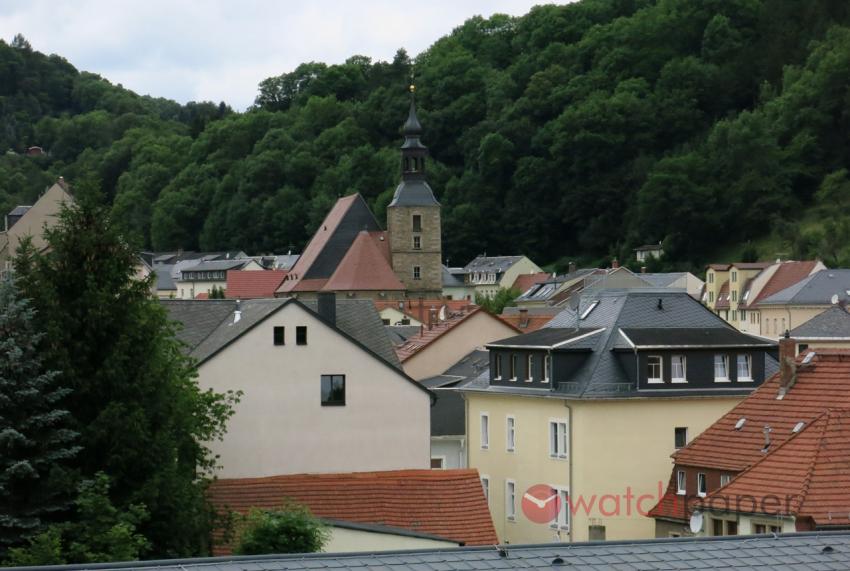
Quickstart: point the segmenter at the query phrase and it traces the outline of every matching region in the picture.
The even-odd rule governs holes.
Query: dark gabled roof
[[[780,305],[827,305],[831,304],[833,296],[837,296],[837,301],[850,301],[850,269],[824,269],[805,278],[795,284],[772,295],[760,301],[759,306]]]
[[[240,269],[250,262],[252,260],[244,259],[232,259],[228,260],[211,260],[203,261],[193,266],[183,268],[182,272],[217,271],[222,271]]]
[[[790,331],[791,337],[803,340],[807,338],[814,339],[822,339],[839,338],[850,339],[850,312],[839,306],[833,306],[799,326]]]
[[[440,206],[434,195],[433,191],[426,181],[421,179],[413,179],[411,180],[402,180],[397,187],[392,200],[388,207],[405,206]]]
[[[742,333],[736,330],[717,327],[711,328],[680,328],[625,328],[621,330],[631,345],[639,349],[662,348],[690,348],[755,347],[775,347],[776,343]]]
[[[661,250],[662,248],[661,242],[657,244],[649,244],[640,246],[636,248],[634,248],[634,251],[648,251]]]
[[[156,277],[156,289],[164,291],[173,290],[177,290],[172,273],[173,265],[164,264],[156,265],[153,270]]]
[[[568,350],[571,346],[571,342],[601,332],[602,328],[543,328],[532,332],[488,343],[486,347],[497,348],[544,348],[551,349],[564,348]]]
[[[640,273],[639,277],[648,282],[654,287],[669,287],[674,282],[688,275],[688,272],[668,272],[666,273]]]
[[[478,256],[463,268],[464,273],[470,273],[478,271],[494,272],[498,274],[503,273],[523,258],[522,254],[515,256]]]
[[[463,287],[464,283],[462,279],[457,276],[463,274],[463,268],[450,268],[444,265],[442,267],[442,283],[443,287]]]
[[[263,555],[57,566],[48,568],[26,568],[55,571],[113,570],[198,571],[294,571],[324,569],[336,569],[342,571],[424,571],[472,569],[548,569],[559,568],[592,571],[655,571],[674,569],[685,571],[712,569],[722,571],[794,571],[804,569],[845,569],[850,567],[850,550],[845,548],[850,540],[850,531],[808,532],[772,535],[671,538],[590,542],[557,543],[530,545],[511,545],[502,550],[490,546],[380,552],[295,554],[289,555]],[[24,568],[9,568],[20,571]]]
[[[32,208],[32,206],[21,205],[23,206],[18,206],[12,209],[8,214],[8,216],[23,216],[28,210]]]
[[[442,374],[421,380],[423,385],[433,390],[436,396],[436,402],[431,408],[431,436],[452,436],[465,434],[465,402],[460,392],[454,390],[458,385],[476,377],[489,368],[489,354],[487,350],[476,349],[465,356]]]
[[[579,269],[573,272],[558,276],[552,278],[534,285],[517,298],[517,301],[547,301],[557,294],[562,284],[580,279],[596,272],[605,271],[591,268],[590,268],[588,269]]]

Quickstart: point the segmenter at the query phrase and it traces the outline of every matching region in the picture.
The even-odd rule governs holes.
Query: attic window
[[[583,320],[592,312],[599,303],[599,301],[595,299],[588,307],[585,311],[581,314],[580,319]]]
[[[273,329],[273,339],[274,345],[285,345],[285,328],[282,326],[275,326]]]
[[[802,422],[798,422],[793,428],[791,432],[795,434],[800,432],[803,428],[805,426],[805,422],[800,421]]]
[[[746,418],[740,418],[736,423],[734,427],[735,430],[740,431],[743,427],[746,422]]]

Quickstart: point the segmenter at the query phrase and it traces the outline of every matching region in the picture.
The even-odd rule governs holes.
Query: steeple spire
[[[412,82],[409,88],[410,94],[410,104],[408,117],[402,128],[404,139],[401,149],[401,169],[402,179],[389,206],[402,205],[437,206],[439,205],[426,181],[425,172],[425,164],[429,149],[419,140],[423,130],[417,115],[415,93],[416,87]]]

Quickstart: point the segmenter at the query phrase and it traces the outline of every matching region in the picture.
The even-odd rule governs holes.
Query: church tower
[[[425,162],[428,152],[420,140],[422,129],[416,114],[415,87],[410,85],[411,97],[409,115],[403,127],[404,142],[401,148],[401,162],[402,178],[387,209],[387,226],[393,269],[399,279],[405,285],[409,297],[441,298],[442,292],[441,215],[441,207],[426,180]]]

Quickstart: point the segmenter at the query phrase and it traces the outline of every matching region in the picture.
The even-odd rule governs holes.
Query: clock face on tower
[[[548,524],[556,519],[562,506],[560,496],[557,491],[550,486],[545,484],[538,484],[528,488],[522,499],[522,510],[525,516],[532,522],[542,524]]]

